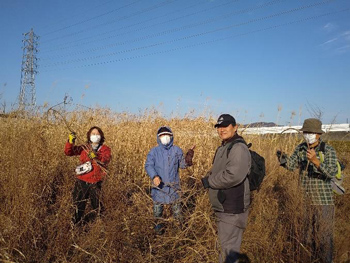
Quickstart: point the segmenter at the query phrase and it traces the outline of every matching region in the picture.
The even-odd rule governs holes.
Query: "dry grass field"
[[[0,262],[153,262],[157,263],[174,262],[217,262],[218,253],[215,222],[206,191],[201,186],[200,179],[210,167],[215,150],[220,143],[213,127],[214,121],[203,118],[163,119],[157,111],[149,111],[140,116],[114,113],[107,109],[68,112],[51,111],[26,118],[0,117]],[[252,149],[264,156],[267,164],[267,175],[259,192],[254,193],[248,226],[244,235],[242,250],[253,262],[311,262],[310,248],[302,243],[303,237],[304,213],[306,204],[298,187],[298,173],[287,171],[279,167],[275,153],[278,148],[290,154],[300,140],[296,135],[246,136],[246,140],[253,143]],[[152,201],[149,194],[150,181],[144,169],[146,156],[151,147],[156,146],[156,131],[160,125],[169,125],[174,131],[174,142],[185,151],[195,144],[194,166],[181,171],[182,197],[186,224],[181,229],[172,218],[170,209],[166,209],[166,233],[158,237],[153,232]],[[109,166],[109,173],[103,185],[103,199],[106,209],[105,214],[94,222],[81,227],[71,226],[72,208],[71,194],[75,180],[74,169],[79,162],[78,157],[66,157],[63,151],[70,129],[78,133],[77,143],[83,143],[88,129],[95,125],[100,126],[105,133],[107,145],[111,147],[113,158]],[[335,263],[350,262],[350,176],[343,183],[349,192],[336,198],[335,247]],[[350,142],[328,141],[335,147],[340,158],[349,166]],[[350,175],[350,169],[346,168],[345,173]]]

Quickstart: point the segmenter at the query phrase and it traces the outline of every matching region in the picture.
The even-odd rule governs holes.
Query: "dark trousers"
[[[156,219],[158,219],[154,228],[157,234],[161,234],[164,233],[164,225],[163,223],[159,223],[159,219],[163,216],[164,204],[154,203],[153,210],[153,214]],[[178,203],[171,204],[172,208],[173,217],[181,224],[183,223],[183,218],[181,204],[180,202],[176,202]]]
[[[91,221],[95,219],[97,215],[101,214],[105,210],[101,201],[101,190],[102,182],[98,182],[94,184],[88,183],[81,180],[76,180],[73,192],[73,203],[75,211],[73,218],[73,223],[76,224],[80,222],[83,219],[83,224],[84,223]],[[83,218],[86,205],[88,199],[90,199],[91,206],[93,210],[87,215]]]
[[[173,204],[172,205],[172,210],[174,218],[180,221],[180,223],[183,219],[181,208],[181,203],[175,203]],[[164,205],[162,204],[154,203],[153,209],[153,213],[155,218],[159,218],[162,217],[164,208]]]
[[[312,205],[310,211],[309,218],[306,231],[307,243],[311,246],[312,250],[312,260],[316,262],[325,263],[331,263],[333,256],[333,247],[334,225],[334,205]]]

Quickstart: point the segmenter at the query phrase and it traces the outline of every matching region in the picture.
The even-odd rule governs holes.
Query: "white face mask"
[[[90,137],[90,141],[93,143],[99,143],[101,139],[101,136],[99,135],[91,135]]]
[[[308,144],[312,144],[316,142],[317,141],[316,136],[316,134],[306,133],[307,134],[303,134],[303,135],[305,139]]]
[[[170,142],[171,138],[172,137],[168,135],[164,135],[160,137],[160,140],[163,145],[168,145]]]

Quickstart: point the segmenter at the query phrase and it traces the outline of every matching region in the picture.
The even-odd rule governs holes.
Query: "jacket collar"
[[[237,131],[234,136],[227,140],[226,141],[222,141],[222,144],[221,145],[223,146],[229,143],[234,141],[235,140],[239,139],[243,139],[243,137],[237,134]]]
[[[322,144],[322,140],[320,137],[319,142],[315,147],[314,147],[310,149],[315,149],[315,151],[320,148],[321,142]],[[308,150],[308,146],[306,142],[303,142],[301,145],[302,148],[306,150]]]

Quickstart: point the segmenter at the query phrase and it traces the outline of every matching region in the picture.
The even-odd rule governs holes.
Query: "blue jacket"
[[[151,193],[153,201],[157,203],[166,204],[172,203],[179,199],[180,186],[179,167],[183,169],[187,167],[185,161],[182,150],[177,146],[173,145],[173,137],[168,145],[164,146],[160,141],[158,135],[157,138],[158,146],[151,149],[147,156],[147,159],[145,165],[146,173],[150,176],[151,180],[157,175],[161,178],[162,182],[158,187],[153,186]],[[171,129],[167,127],[169,130]]]

